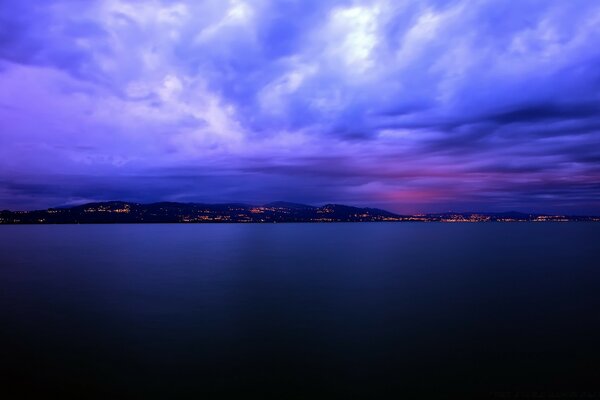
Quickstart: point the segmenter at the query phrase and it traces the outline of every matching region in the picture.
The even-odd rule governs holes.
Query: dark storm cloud
[[[599,199],[600,97],[600,5],[590,1],[402,1],[375,0],[305,1],[125,1],[22,0],[0,2],[0,203],[19,209],[95,199],[218,201],[266,201],[280,199],[321,203],[332,201],[357,203],[410,211],[472,207],[520,206],[600,212]]]

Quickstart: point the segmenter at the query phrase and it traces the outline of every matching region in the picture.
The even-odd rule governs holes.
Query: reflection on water
[[[594,346],[600,324],[600,270],[600,224],[402,224],[368,223],[358,224],[0,226],[0,327],[2,374],[11,383],[0,390],[8,394],[33,392],[78,392],[108,397],[123,395],[223,398],[235,392],[284,398],[379,397],[390,395],[437,393],[438,399],[455,392],[476,393],[486,397],[495,392],[532,391],[597,390],[600,353]]]

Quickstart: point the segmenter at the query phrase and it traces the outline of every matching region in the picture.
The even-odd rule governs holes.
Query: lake
[[[79,394],[83,398],[246,398],[256,394],[264,398],[415,398],[435,395],[437,399],[459,394],[481,398],[523,398],[536,392],[548,396],[574,392],[579,398],[600,391],[600,351],[597,347],[600,317],[600,224],[588,223],[445,224],[439,223],[335,223],[327,224],[213,224],[0,226],[0,352],[3,399],[36,394]]]

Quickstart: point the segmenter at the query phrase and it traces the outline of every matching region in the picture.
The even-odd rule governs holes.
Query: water
[[[547,395],[598,390],[600,353],[596,346],[600,324],[600,224],[577,223],[555,224],[442,224],[344,223],[336,224],[220,225],[122,225],[0,226],[0,372],[5,382],[0,392],[13,398],[34,393],[80,394],[84,397],[244,398],[259,394],[264,398],[414,398],[430,396],[443,399],[457,393],[483,398],[505,398],[538,391]]]

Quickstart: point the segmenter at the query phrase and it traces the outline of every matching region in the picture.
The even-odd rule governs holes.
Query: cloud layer
[[[338,202],[382,207],[399,212],[458,210],[525,210],[600,213],[600,45],[600,4],[588,0],[460,1],[305,1],[144,1],[0,0],[0,208],[27,209],[93,200],[259,202],[281,199],[314,203]]]

